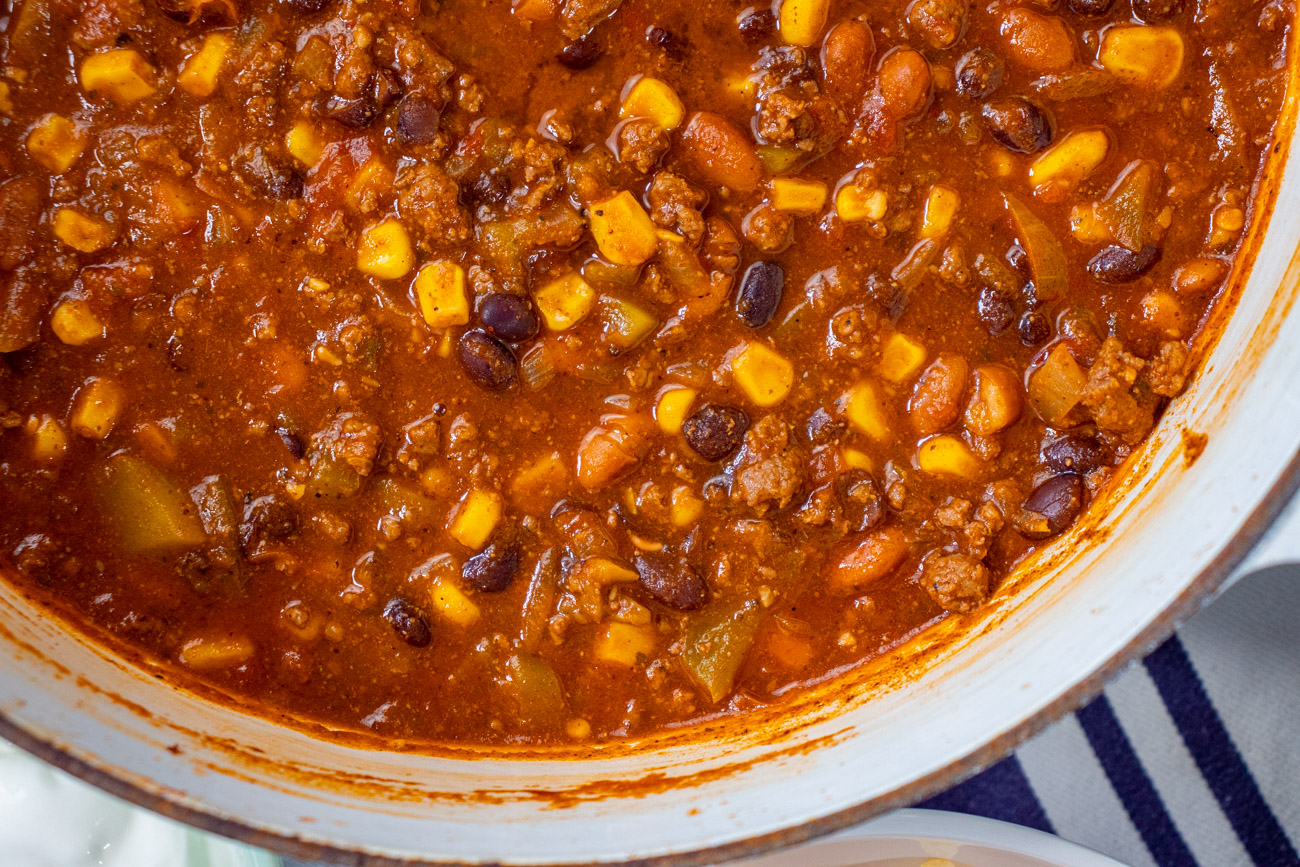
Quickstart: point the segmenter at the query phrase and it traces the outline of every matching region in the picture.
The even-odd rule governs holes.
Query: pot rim
[[[1298,449],[1231,538],[1157,617],[1089,674],[1037,711],[971,752],[888,793],[873,797],[809,822],[713,846],[618,863],[628,865],[703,865],[756,856],[777,849],[793,846],[860,823],[891,810],[906,807],[957,784],[999,760],[1047,726],[1092,700],[1119,671],[1167,638],[1220,591],[1230,575],[1264,536],[1300,489],[1300,453]],[[171,800],[164,794],[118,777],[74,756],[66,748],[28,732],[0,711],[0,736],[54,766],[131,803],[205,831],[298,858],[369,867],[448,867],[465,862],[387,857],[254,827],[241,821],[217,817]],[[608,862],[577,862],[586,867]]]

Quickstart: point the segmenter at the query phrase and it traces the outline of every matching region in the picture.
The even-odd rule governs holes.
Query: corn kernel
[[[624,89],[620,111],[620,117],[624,119],[635,118],[643,118],[649,120],[662,129],[671,131],[681,125],[685,115],[685,108],[681,100],[671,86],[659,79],[647,76],[638,76],[631,79]]]
[[[322,139],[317,128],[312,124],[305,121],[296,121],[285,135],[285,144],[289,153],[305,167],[310,168],[316,165],[321,158],[326,144]]]
[[[660,428],[666,433],[672,435],[680,433],[684,420],[697,394],[696,390],[682,386],[670,386],[661,392],[654,410],[654,417]]]
[[[514,501],[534,506],[538,500],[544,499],[548,493],[560,490],[566,485],[569,477],[567,466],[559,452],[555,451],[540,457],[535,461],[519,470],[511,481],[510,493]]]
[[[47,114],[36,123],[26,138],[26,147],[32,158],[49,171],[60,174],[72,167],[83,152],[86,144],[85,137],[72,121],[58,114]]]
[[[935,185],[930,190],[925,206],[919,235],[924,239],[941,239],[949,233],[960,204],[960,197],[957,191],[943,185]]]
[[[878,189],[864,192],[853,183],[846,183],[839,188],[835,197],[835,210],[838,217],[847,222],[878,222],[883,219],[887,211],[888,199],[886,192]]]
[[[201,208],[194,195],[174,178],[161,176],[152,183],[153,203],[157,214],[169,223],[171,228],[180,234],[190,231],[196,226],[201,215]]]
[[[464,546],[474,549],[480,549],[485,545],[499,521],[502,514],[502,501],[500,495],[493,491],[484,489],[472,489],[465,496],[457,507],[449,528],[450,535]]]
[[[659,320],[653,314],[641,307],[628,301],[609,297],[601,298],[601,317],[604,323],[605,336],[614,349],[621,351],[629,350],[641,342],[659,324]]]
[[[657,250],[659,241],[652,221],[642,206],[630,192],[623,191],[590,207],[590,228],[599,250],[604,258],[615,265],[639,266],[653,256]]]
[[[782,0],[779,11],[779,30],[782,37],[789,44],[806,47],[816,44],[827,21],[829,0]]]
[[[935,475],[945,475],[971,479],[977,478],[982,470],[982,464],[963,441],[955,436],[944,434],[929,438],[920,445],[917,456],[917,465],[920,470]]]
[[[789,171],[805,157],[806,153],[796,148],[770,145],[763,145],[756,148],[759,158],[767,172],[772,175],[778,175]]]
[[[104,326],[85,301],[78,299],[69,299],[58,303],[51,316],[51,328],[63,344],[79,346],[104,336],[105,332]]]
[[[70,420],[70,426],[75,433],[88,439],[101,440],[107,437],[114,427],[121,414],[125,400],[125,394],[122,388],[111,380],[91,377],[76,394]]]
[[[1039,156],[1029,169],[1029,179],[1038,194],[1053,190],[1064,192],[1072,189],[1094,172],[1107,157],[1110,147],[1110,136],[1102,129],[1072,131]]]
[[[514,0],[512,7],[512,13],[523,19],[533,21],[543,21],[553,18],[558,10],[558,0]]]
[[[364,273],[383,279],[397,279],[407,274],[414,265],[414,255],[409,236],[402,223],[391,217],[369,226],[362,232],[357,257],[358,268]]]
[[[894,333],[887,341],[882,351],[877,370],[883,378],[894,383],[900,383],[918,372],[925,362],[927,355],[925,347],[901,333]]]
[[[869,455],[861,450],[853,448],[845,448],[843,453],[845,462],[850,468],[870,472],[874,472],[874,463]]]
[[[469,304],[465,288],[465,271],[459,264],[444,260],[439,260],[425,265],[418,272],[413,285],[419,308],[425,321],[430,327],[440,329],[469,323]]]
[[[561,331],[570,328],[586,316],[594,306],[596,299],[596,292],[578,273],[574,272],[549,283],[536,292],[534,299],[539,311],[550,330]]]
[[[752,342],[744,344],[741,350],[732,355],[730,366],[736,383],[753,403],[762,407],[769,407],[781,402],[791,390],[794,380],[794,369],[789,361],[762,343]]]
[[[463,628],[471,625],[479,619],[481,613],[479,607],[458,587],[446,577],[440,577],[434,581],[430,589],[430,597],[434,610],[452,623]]]
[[[201,670],[213,670],[236,667],[248,661],[254,656],[255,646],[249,638],[237,635],[221,635],[217,636],[194,638],[184,644],[179,653],[180,662],[190,668]]]
[[[824,207],[827,197],[827,188],[825,184],[817,181],[809,181],[793,178],[774,178],[771,183],[771,205],[779,211],[804,215],[816,214]]]
[[[998,178],[1009,178],[1015,169],[1015,162],[1012,156],[1004,149],[1000,147],[989,147],[984,150],[983,155],[988,170],[991,175]]]
[[[853,427],[873,440],[880,441],[888,440],[890,433],[887,408],[880,390],[873,383],[864,381],[853,387],[840,401],[843,413]]]
[[[733,76],[728,78],[725,83],[728,90],[739,97],[748,100],[752,100],[755,96],[757,92],[757,82],[751,77],[747,75],[745,76]]]
[[[676,486],[670,494],[670,519],[674,526],[681,528],[689,527],[697,521],[702,514],[704,505],[703,501],[699,498],[688,488],[684,486]]]
[[[63,459],[69,447],[68,435],[61,422],[49,415],[43,415],[38,419],[34,418],[29,421],[27,426],[33,437],[31,457],[38,462],[50,463]]]
[[[364,163],[348,185],[344,199],[350,209],[363,213],[373,211],[377,204],[379,196],[392,189],[394,178],[393,169],[382,159],[373,156]]]
[[[596,637],[593,650],[595,658],[602,662],[630,667],[646,663],[654,650],[655,642],[655,634],[651,627],[634,625],[616,621],[612,621],[604,625]]]
[[[115,227],[110,223],[95,215],[88,214],[69,206],[64,206],[57,209],[52,219],[52,229],[55,236],[65,244],[82,253],[92,253],[102,250],[113,243],[116,233]]]
[[[1165,88],[1175,80],[1180,72],[1184,57],[1184,41],[1177,28],[1160,26],[1117,25],[1107,29],[1098,52],[1098,61],[1101,66],[1125,83],[1156,88]]]
[[[1111,232],[1105,221],[1098,214],[1095,204],[1084,204],[1073,206],[1070,213],[1070,230],[1075,240],[1082,244],[1093,245],[1104,243],[1111,239]]]
[[[92,55],[83,60],[80,70],[80,82],[83,89],[89,93],[102,92],[120,104],[134,102],[155,93],[155,70],[138,52],[130,48],[119,48]]]
[[[218,77],[233,44],[231,37],[224,32],[215,32],[207,35],[199,49],[186,61],[177,79],[178,86],[195,97],[204,98],[210,96],[216,89]]]

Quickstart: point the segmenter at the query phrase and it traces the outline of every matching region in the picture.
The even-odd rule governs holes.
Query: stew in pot
[[[549,743],[635,736],[765,704],[886,652],[941,618],[979,607],[1024,556],[1070,529],[1192,376],[1193,343],[1232,269],[1287,85],[1291,0],[782,0],[770,5],[637,0],[10,0],[0,52],[0,556],[5,576],[86,626],[270,712],[425,743]]]

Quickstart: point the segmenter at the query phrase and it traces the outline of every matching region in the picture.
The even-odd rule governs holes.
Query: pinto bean
[[[913,0],[907,10],[907,19],[910,26],[934,49],[942,50],[952,47],[964,33],[970,4],[969,0]]]
[[[1024,397],[1019,375],[1006,366],[999,364],[985,364],[974,369],[972,396],[965,409],[964,422],[967,429],[978,436],[990,436],[1010,427],[1020,418],[1024,405]]]
[[[970,368],[964,357],[946,352],[940,355],[922,374],[915,387],[907,408],[914,428],[922,436],[927,436],[943,429],[955,422],[961,412],[961,400],[965,390]]]
[[[708,112],[698,112],[691,117],[682,133],[681,142],[683,159],[695,174],[717,187],[727,187],[743,193],[755,190],[763,178],[763,167],[750,137],[731,121],[719,115]]]
[[[985,103],[981,111],[982,119],[992,138],[1004,147],[1015,152],[1029,154],[1036,153],[1051,144],[1053,137],[1053,122],[1048,112],[1024,97],[1014,96]]]
[[[698,609],[706,602],[708,593],[707,583],[686,561],[661,552],[643,552],[634,557],[634,567],[638,574],[640,583],[656,600],[676,610],[685,611]]]
[[[881,97],[883,111],[893,119],[901,120],[919,115],[929,105],[932,91],[932,76],[929,64],[919,52],[909,48],[898,48],[889,52],[882,58],[877,77],[877,88]]]
[[[850,536],[831,551],[822,569],[822,578],[834,589],[843,592],[852,592],[860,590],[892,573],[906,558],[910,550],[910,544],[906,534],[900,528],[886,527],[867,534]]]
[[[1010,57],[1029,70],[1042,74],[1063,72],[1073,65],[1075,58],[1075,40],[1068,26],[1061,18],[1045,15],[1023,5],[1006,9],[1001,16],[1000,31]]]
[[[826,36],[821,51],[822,70],[828,92],[846,106],[858,104],[866,94],[875,50],[874,38],[869,26],[860,20],[852,19],[837,24]]]

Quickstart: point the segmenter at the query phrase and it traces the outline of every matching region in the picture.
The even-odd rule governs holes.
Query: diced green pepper
[[[753,643],[762,618],[762,608],[753,600],[743,600],[739,603],[707,609],[694,617],[685,630],[685,646],[680,657],[690,674],[709,694],[713,702],[719,702],[731,692],[736,677]]]
[[[566,708],[561,682],[549,663],[540,657],[530,654],[519,654],[509,658],[506,663],[506,677],[503,684],[517,702],[520,721],[535,726],[558,725],[562,718]]]

